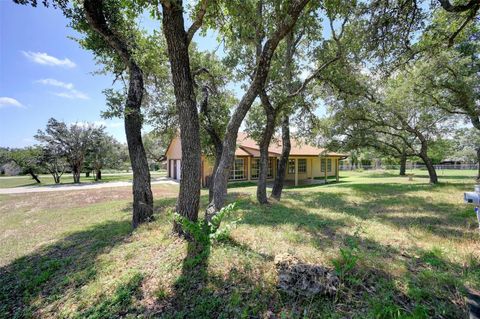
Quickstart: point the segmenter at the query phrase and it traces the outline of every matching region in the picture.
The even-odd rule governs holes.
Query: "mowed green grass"
[[[463,203],[463,192],[473,190],[475,171],[449,171],[440,176],[441,185],[431,186],[425,173],[417,170],[413,181],[388,172],[343,172],[340,183],[286,189],[281,202],[262,207],[255,202],[255,186],[237,187],[230,189],[229,201],[238,201],[238,210],[224,222],[223,227],[239,219],[227,238],[216,243],[200,257],[191,255],[191,245],[171,234],[172,214],[178,189],[175,185],[154,185],[156,221],[132,231],[130,224],[131,212],[131,191],[128,187],[77,192],[47,193],[5,196],[0,198],[0,317],[81,318],[156,317],[173,318],[466,318],[465,288],[480,289],[480,235],[473,208]],[[304,298],[283,294],[276,287],[275,255],[288,252],[306,262],[325,265],[337,272],[342,280],[337,296]],[[207,197],[202,192],[202,207],[206,205]]]
[[[50,175],[40,175],[39,178],[42,183],[39,184],[28,175],[23,175],[21,176],[4,176],[0,177],[0,188],[11,188],[25,186],[38,186],[55,185],[53,177]],[[132,173],[110,173],[108,174],[103,174],[101,180],[97,181],[94,180],[94,175],[91,173],[89,177],[85,177],[85,174],[82,174],[80,179],[81,183],[103,183],[107,182],[128,181],[132,180]],[[73,184],[73,178],[71,174],[64,174],[61,178],[61,183],[66,185]],[[164,176],[166,176],[166,172],[162,171],[155,171],[151,173],[152,179]]]

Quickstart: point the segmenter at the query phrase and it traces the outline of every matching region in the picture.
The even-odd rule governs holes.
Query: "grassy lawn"
[[[0,177],[0,188],[10,188],[22,186],[38,186],[55,185],[52,175],[40,175],[39,178],[41,180],[41,184],[36,183],[30,176],[25,175],[23,176],[4,176]],[[111,173],[107,174],[102,174],[102,178],[99,182],[95,182],[93,173],[89,177],[85,177],[85,174],[82,174],[81,179],[81,183],[103,183],[108,182],[127,181],[131,181],[132,177],[131,173]],[[73,184],[73,178],[71,174],[64,174],[61,179],[61,184]],[[166,172],[160,171],[151,172],[152,179],[159,177],[166,176]]]
[[[87,318],[150,317],[177,318],[466,318],[465,288],[480,289],[480,235],[473,208],[463,204],[463,192],[473,190],[475,171],[439,171],[440,185],[430,186],[425,171],[416,171],[413,181],[396,176],[396,172],[367,172],[343,172],[339,183],[286,189],[281,202],[262,207],[255,202],[255,186],[235,187],[230,190],[229,200],[238,202],[238,210],[222,224],[241,219],[227,237],[214,244],[199,264],[191,254],[191,246],[171,234],[172,214],[178,189],[176,185],[153,185],[157,220],[132,232],[130,225],[131,188],[124,188],[36,194],[0,196],[0,318],[24,317]],[[341,278],[341,286],[335,297],[294,298],[277,290],[274,257],[286,251],[307,262],[321,264],[334,268]],[[202,205],[206,206],[207,194],[202,193]]]

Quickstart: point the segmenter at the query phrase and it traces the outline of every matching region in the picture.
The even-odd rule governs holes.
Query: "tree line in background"
[[[448,137],[443,137],[431,142],[429,146],[428,155],[434,165],[450,168],[475,167],[478,163],[478,154],[480,143],[480,135],[476,134],[475,130],[468,128],[455,129]],[[387,150],[367,146],[350,150],[348,159],[343,162],[343,168],[353,170],[365,167],[370,168],[399,168],[399,175],[406,175],[407,161],[409,162],[409,167],[423,167],[423,162],[420,158],[416,156],[405,158]]]
[[[225,205],[228,179],[235,152],[237,135],[244,119],[247,131],[260,145],[260,161],[257,197],[260,204],[268,204],[266,184],[268,164],[268,147],[274,139],[281,139],[283,147],[278,170],[271,197],[280,201],[290,149],[290,138],[296,138],[335,150],[355,152],[368,147],[405,163],[407,158],[420,158],[427,167],[431,183],[439,182],[432,161],[432,149],[443,139],[448,139],[459,122],[468,121],[476,128],[470,141],[478,151],[477,137],[480,129],[478,12],[480,4],[477,0],[451,2],[447,0],[429,1],[351,1],[267,0],[243,1],[201,0],[187,4],[180,0],[160,0],[156,1],[88,0],[81,1],[53,0],[42,2],[60,8],[83,38],[77,40],[82,47],[93,52],[104,72],[113,74],[122,85],[120,90],[106,88],[107,108],[103,115],[107,117],[119,116],[124,118],[129,153],[134,177],[133,226],[153,219],[153,204],[145,145],[149,143],[141,135],[142,123],[153,125],[164,146],[179,130],[182,141],[182,176],[176,211],[190,222],[198,222],[200,195],[200,172],[202,151],[214,161],[214,172],[209,193],[209,204],[205,212],[205,223],[214,219]],[[219,48],[201,52],[194,41],[195,33],[213,31],[219,40]],[[149,33],[140,25],[138,17],[146,13],[161,25]],[[318,105],[326,105],[327,115],[319,119]],[[14,0],[18,3],[37,5],[37,0]],[[243,93],[234,95],[231,83],[236,83]],[[176,224],[175,231],[184,234],[181,226]]]
[[[44,131],[39,130],[35,137],[39,144],[35,146],[13,149],[3,148],[0,152],[1,164],[13,163],[20,169],[22,174],[28,174],[38,183],[42,183],[38,175],[46,173],[51,174],[56,184],[60,184],[62,175],[66,172],[72,173],[74,183],[80,183],[81,172],[85,172],[87,177],[93,172],[95,181],[102,180],[102,169],[124,169],[129,167],[128,160],[128,154],[124,145],[119,142],[105,132],[105,127],[87,123],[75,123],[70,125],[52,118],[48,122]]]

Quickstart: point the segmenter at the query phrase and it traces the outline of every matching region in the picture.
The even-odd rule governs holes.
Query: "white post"
[[[310,162],[311,162],[310,168],[311,172],[311,179],[313,182],[314,178],[314,167],[313,162],[314,164],[314,159],[312,158]]]
[[[325,161],[325,167],[324,165],[325,171],[325,184],[329,183],[328,182],[328,173],[327,162],[327,158],[326,156],[324,157]]]
[[[295,186],[298,186],[298,160],[299,159],[295,158]]]

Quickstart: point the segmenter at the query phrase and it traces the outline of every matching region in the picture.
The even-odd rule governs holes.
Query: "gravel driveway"
[[[119,181],[121,182],[89,183],[82,184],[76,185],[58,185],[36,186],[26,186],[10,188],[0,188],[0,194],[17,194],[26,193],[47,192],[70,191],[91,189],[121,187],[132,186],[132,182],[126,181]],[[158,178],[150,183],[153,185],[160,184],[168,184],[177,185],[178,181],[173,180],[169,178],[163,177],[162,178]]]

